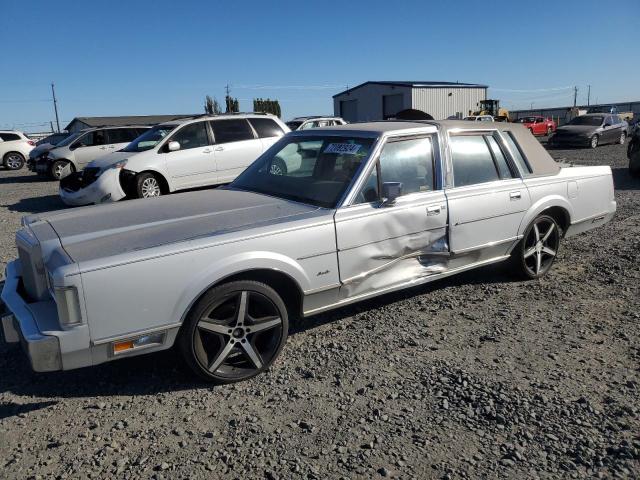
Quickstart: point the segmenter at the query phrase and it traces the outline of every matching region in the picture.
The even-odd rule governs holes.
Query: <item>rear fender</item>
[[[552,207],[560,207],[567,211],[570,222],[573,217],[573,208],[567,199],[559,195],[550,195],[540,199],[531,206],[524,216],[518,231],[518,235],[523,235],[525,230],[540,213]]]

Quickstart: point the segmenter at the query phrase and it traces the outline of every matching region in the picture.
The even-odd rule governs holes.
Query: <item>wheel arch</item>
[[[519,235],[523,235],[528,225],[537,217],[542,214],[546,214],[552,216],[562,229],[564,235],[571,224],[573,209],[568,200],[559,195],[554,195],[543,198],[532,205],[523,218],[519,230]]]
[[[146,173],[152,174],[157,178],[161,185],[162,194],[166,194],[172,191],[171,185],[167,179],[164,174],[163,174],[157,170],[151,169],[146,169],[135,172],[136,176]]]
[[[302,267],[291,259],[282,255],[269,252],[255,252],[249,255],[228,257],[222,264],[216,262],[215,269],[206,271],[194,278],[192,282],[184,289],[176,306],[173,318],[179,319],[182,326],[185,319],[198,300],[212,288],[235,280],[250,280],[262,282],[273,288],[281,297],[287,306],[289,313],[293,315],[301,314],[304,295],[304,291],[309,289],[309,280]]]

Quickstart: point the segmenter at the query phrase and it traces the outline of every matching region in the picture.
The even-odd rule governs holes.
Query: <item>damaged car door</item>
[[[361,295],[406,283],[445,270],[448,255],[447,236],[447,214],[446,199],[435,168],[439,157],[435,134],[417,137],[389,139],[382,148],[378,159],[371,165],[364,184],[351,204],[336,211],[335,219],[342,294],[350,297]],[[391,198],[384,198],[383,192],[399,188]]]

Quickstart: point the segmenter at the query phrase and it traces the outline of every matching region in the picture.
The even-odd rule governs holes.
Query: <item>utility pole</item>
[[[55,94],[54,84],[52,81],[51,85],[53,100],[54,109],[55,113],[57,129],[57,132],[60,133],[60,127],[58,113],[57,106],[57,102]]]
[[[50,123],[50,128],[52,133],[55,133],[53,126],[53,124],[51,120]]]
[[[574,99],[573,106],[576,107],[577,105],[577,99],[578,87],[576,86],[574,86]]]
[[[590,104],[590,90],[591,86],[589,84],[588,86],[588,90],[587,103],[588,107]]]

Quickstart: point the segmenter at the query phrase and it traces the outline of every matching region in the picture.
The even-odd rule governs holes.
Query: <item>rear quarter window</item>
[[[274,120],[266,118],[249,118],[249,122],[253,127],[257,133],[260,139],[261,138],[280,137],[284,135],[284,131],[282,129]]]
[[[502,136],[509,150],[510,150],[511,156],[522,176],[526,176],[531,174],[532,170],[521,149],[511,132],[505,131],[502,132]]]

